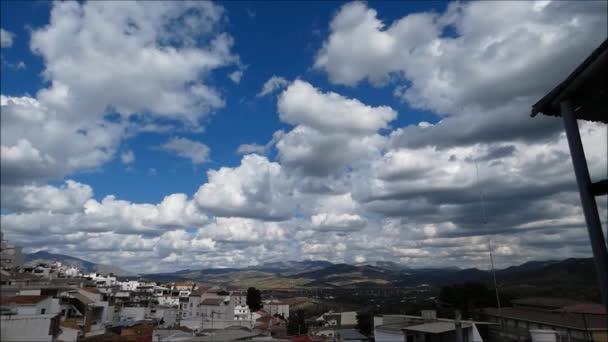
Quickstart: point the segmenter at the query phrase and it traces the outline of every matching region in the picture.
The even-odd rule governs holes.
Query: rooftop
[[[223,303],[224,302],[224,298],[206,298],[208,299],[204,299],[201,303],[201,305],[219,305]]]
[[[340,329],[336,332],[345,340],[367,340],[367,337],[363,335],[356,330],[354,329]]]
[[[579,301],[574,300],[565,298],[534,297],[528,297],[530,298],[515,299],[510,302],[515,306],[526,306],[542,308],[551,309],[558,309],[566,306],[580,304],[584,304]]]
[[[432,322],[415,325],[408,326],[404,328],[404,330],[421,332],[435,334],[439,334],[455,330],[455,323],[451,322],[446,322],[438,321],[436,322]],[[462,328],[467,328],[471,327],[471,324],[462,323]]]
[[[174,286],[191,287],[195,284],[192,282],[177,282],[173,284],[175,285]]]
[[[87,292],[96,294],[99,293],[98,289],[95,287],[84,287],[81,289]]]
[[[581,304],[568,305],[554,311],[560,312],[577,313],[594,314],[607,315],[606,307],[600,304],[590,303],[583,303]]]
[[[50,297],[46,296],[34,296],[26,295],[24,296],[9,296],[11,297],[4,296],[0,297],[0,304],[14,304],[31,305],[36,304]]]
[[[586,315],[574,313],[540,311],[515,308],[502,308],[500,317],[509,318],[516,320],[538,323],[562,327],[566,327],[581,330],[608,330],[608,317],[605,315]],[[482,313],[492,316],[498,316],[498,308],[486,308],[481,310]]]
[[[608,73],[608,39],[607,39],[586,58],[566,79],[547,94],[532,107],[531,116],[535,116],[539,113],[551,116],[561,116],[560,106],[560,102],[567,99],[571,101],[573,105],[577,119],[608,123],[608,117],[605,113],[605,109],[608,102],[608,83],[605,78]]]

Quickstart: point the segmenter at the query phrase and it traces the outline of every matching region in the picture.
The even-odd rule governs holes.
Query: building
[[[60,312],[60,308],[59,299],[47,296],[33,295],[21,295],[23,296],[0,297],[0,306],[13,312],[17,315],[33,315],[56,314]]]
[[[451,319],[447,319],[437,318],[435,312],[431,310],[425,310],[421,316],[401,315],[384,315],[374,316],[374,336],[376,341],[425,342],[456,341],[457,323]],[[476,326],[480,324],[488,324],[485,322],[478,322],[461,320],[460,325],[462,332],[463,342],[484,342]]]
[[[247,300],[246,291],[230,291],[230,296],[235,306],[235,307],[240,305],[242,306],[247,305]]]
[[[47,296],[31,296],[24,296],[0,297],[0,340],[5,341],[51,341],[57,338],[60,332],[59,326],[60,320],[60,307],[58,299]]]
[[[336,336],[335,336],[338,341],[355,341],[364,342],[369,341],[369,338],[359,333],[356,329],[350,328],[346,329],[338,329],[336,332]]]
[[[247,321],[236,321],[234,318],[234,305],[231,301],[229,296],[224,297],[210,298],[201,299],[200,310],[202,322],[202,329],[223,329],[227,327],[236,325],[243,326],[250,326]]]
[[[177,307],[169,306],[162,306],[158,305],[160,306],[156,306],[150,310],[150,316],[158,323],[158,327],[163,328],[171,328],[177,326],[177,321],[178,311]]]
[[[189,296],[192,292],[193,291],[198,289],[198,287],[192,282],[177,282],[173,284],[172,283],[171,290],[174,291],[178,292],[178,296],[181,297],[185,298]]]
[[[59,329],[60,319],[58,314],[34,314],[22,315],[0,314],[0,340],[5,341],[38,341],[42,342],[47,341],[53,341],[60,335],[60,327]]]
[[[224,298],[208,298],[203,300],[200,305],[201,309],[201,316],[207,318],[211,318],[211,317],[225,320],[234,318],[234,306],[231,302],[229,296]]]
[[[137,306],[135,307],[124,307],[120,308],[119,321],[139,321],[144,320],[150,317],[150,307],[145,307]]]
[[[234,308],[234,319],[237,320],[251,320],[251,313],[249,307],[246,305],[235,305]]]
[[[98,293],[95,288],[84,288],[82,289],[76,289],[65,292],[59,295],[61,305],[62,309],[61,314],[63,318],[62,325],[68,325],[73,329],[78,331],[79,336],[86,337],[93,336],[105,333],[105,326],[114,322],[114,306],[104,299],[102,294]]]
[[[270,299],[268,300],[264,300],[263,303],[263,309],[271,315],[279,315],[287,319],[289,318],[289,304],[286,303],[275,299]]]
[[[316,321],[323,326],[327,327],[346,328],[355,327],[357,324],[357,318],[356,320],[357,313],[353,311],[345,312],[335,312],[331,311],[320,316]]]
[[[585,303],[559,298],[526,298],[512,301],[513,307],[503,308],[499,311],[495,308],[486,308],[479,311],[481,318],[498,324],[490,326],[489,333],[492,340],[508,342],[525,341],[531,339],[531,330],[546,330],[557,336],[557,340],[575,342],[608,341],[608,316],[605,308],[601,304]]]
[[[17,267],[22,267],[24,260],[21,247],[11,245],[3,239],[3,235],[0,231],[0,269],[11,269]]]

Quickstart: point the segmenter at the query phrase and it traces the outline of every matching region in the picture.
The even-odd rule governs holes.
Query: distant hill
[[[280,261],[242,268],[216,268],[195,270],[189,269],[163,273],[143,274],[137,275],[142,278],[154,281],[164,282],[189,280],[225,286],[244,287],[253,286],[261,288],[323,287],[410,287],[426,284],[437,287],[468,282],[484,282],[490,284],[492,280],[491,272],[474,268],[460,269],[455,267],[414,269],[391,261],[380,261],[372,265],[333,264],[327,261],[304,260],[306,261]],[[596,279],[593,259],[571,259],[564,260],[532,261],[516,266],[496,270],[496,276],[499,287],[507,291],[514,291],[531,295],[541,294],[549,289],[555,294],[570,294],[577,291],[588,297],[597,296]],[[39,251],[25,255],[25,262],[29,264],[58,262],[79,268],[84,272],[112,273],[118,276],[133,276],[134,274],[117,267],[95,263],[67,255]]]
[[[67,255],[50,253],[45,251],[39,251],[35,253],[25,254],[24,259],[25,263],[28,264],[47,263],[60,262],[65,265],[72,266],[80,269],[84,273],[96,272],[105,274],[110,273],[119,276],[124,276],[133,274],[118,267],[102,264],[98,264],[88,261]]]
[[[327,261],[322,261],[307,260],[303,261],[285,261],[265,263],[261,265],[257,266],[250,267],[249,269],[257,270],[265,272],[288,274],[294,274],[303,272],[308,271],[320,270],[333,265],[332,263]]]
[[[560,261],[533,261],[517,266],[513,266],[503,269],[496,270],[496,279],[502,294],[510,294],[515,297],[532,296],[565,296],[570,298],[587,299],[599,299],[599,293],[593,259],[589,258],[579,259],[572,258]],[[443,286],[468,282],[483,282],[492,287],[492,273],[488,271],[473,268],[461,270],[427,270],[423,271],[409,270],[409,274],[400,276],[393,284],[397,286],[414,286],[422,284],[427,284],[439,287]]]
[[[220,284],[228,286],[236,286],[243,287],[247,284],[258,287],[262,285],[267,286],[280,287],[283,285],[289,287],[296,283],[301,283],[290,276],[301,272],[321,270],[334,265],[330,262],[324,261],[288,261],[272,262],[244,268],[215,268],[196,270],[187,269],[174,272],[149,274],[140,274],[143,278],[154,281],[174,281],[193,280],[213,284]]]

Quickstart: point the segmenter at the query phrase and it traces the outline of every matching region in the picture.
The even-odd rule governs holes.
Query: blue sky
[[[32,250],[48,249],[108,263],[125,262],[157,268],[242,265],[286,258],[360,262],[391,260],[419,265],[464,263],[484,267],[486,237],[495,238],[500,262],[505,265],[546,257],[558,249],[563,255],[588,256],[585,236],[570,230],[582,224],[573,184],[554,173],[546,175],[538,170],[553,169],[572,174],[559,121],[528,118],[529,106],[569,73],[607,35],[596,27],[606,27],[605,3],[585,2],[314,2],[119,3],[10,2],[1,2],[2,52],[2,228],[8,238]],[[605,140],[605,129],[591,125],[583,132],[593,172],[601,175],[605,168],[605,151],[594,142]],[[481,228],[477,216],[479,184],[485,184],[492,223]],[[532,248],[532,232],[541,229],[547,250]],[[264,96],[258,95],[274,75],[281,85]],[[99,240],[126,241],[114,250],[100,247]],[[237,152],[243,144],[258,144],[256,154]],[[53,237],[44,242],[31,234],[45,231]],[[555,244],[566,239],[581,242],[570,246]],[[480,163],[481,180],[471,172]]]
[[[100,170],[89,170],[75,174],[70,178],[91,185],[95,190],[95,198],[100,199],[111,193],[126,200],[138,202],[158,202],[168,193],[183,192],[192,195],[198,185],[206,180],[205,169],[239,165],[240,155],[235,152],[240,144],[251,143],[266,144],[274,132],[287,126],[278,120],[276,113],[276,103],[269,98],[255,99],[262,84],[273,75],[280,75],[289,79],[300,78],[313,83],[326,90],[334,90],[372,105],[388,104],[400,111],[394,126],[401,126],[422,121],[436,121],[436,116],[429,112],[413,110],[384,90],[365,85],[355,88],[342,86],[332,87],[322,73],[310,69],[316,53],[328,31],[327,24],[343,2],[223,2],[228,18],[223,25],[233,36],[238,46],[238,53],[247,67],[243,80],[237,85],[230,81],[222,70],[213,76],[212,82],[225,93],[226,106],[206,119],[205,132],[185,134],[190,139],[199,141],[211,147],[210,161],[202,165],[194,166],[188,161],[150,148],[161,144],[166,138],[166,134],[143,134],[124,142],[120,149],[135,151],[136,162],[129,171],[117,158],[102,166]],[[41,75],[44,66],[40,57],[31,54],[28,39],[17,39],[12,47],[3,52],[3,58],[10,63],[24,62],[28,67],[24,70],[2,67],[2,93],[8,95],[33,94],[46,84]],[[29,29],[48,25],[51,2],[2,2],[2,27],[15,33],[18,38],[28,38]],[[415,11],[445,10],[446,2],[411,2],[407,6],[394,2],[379,2],[374,4],[385,20],[389,22]],[[158,172],[153,176],[147,171],[152,167]]]

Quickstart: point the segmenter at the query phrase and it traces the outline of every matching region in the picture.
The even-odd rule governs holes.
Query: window
[[[585,336],[584,332],[575,330],[571,330],[570,332],[572,337],[578,339],[584,339],[585,337]]]
[[[41,314],[45,314],[46,310],[47,309],[43,308],[41,310]]]

